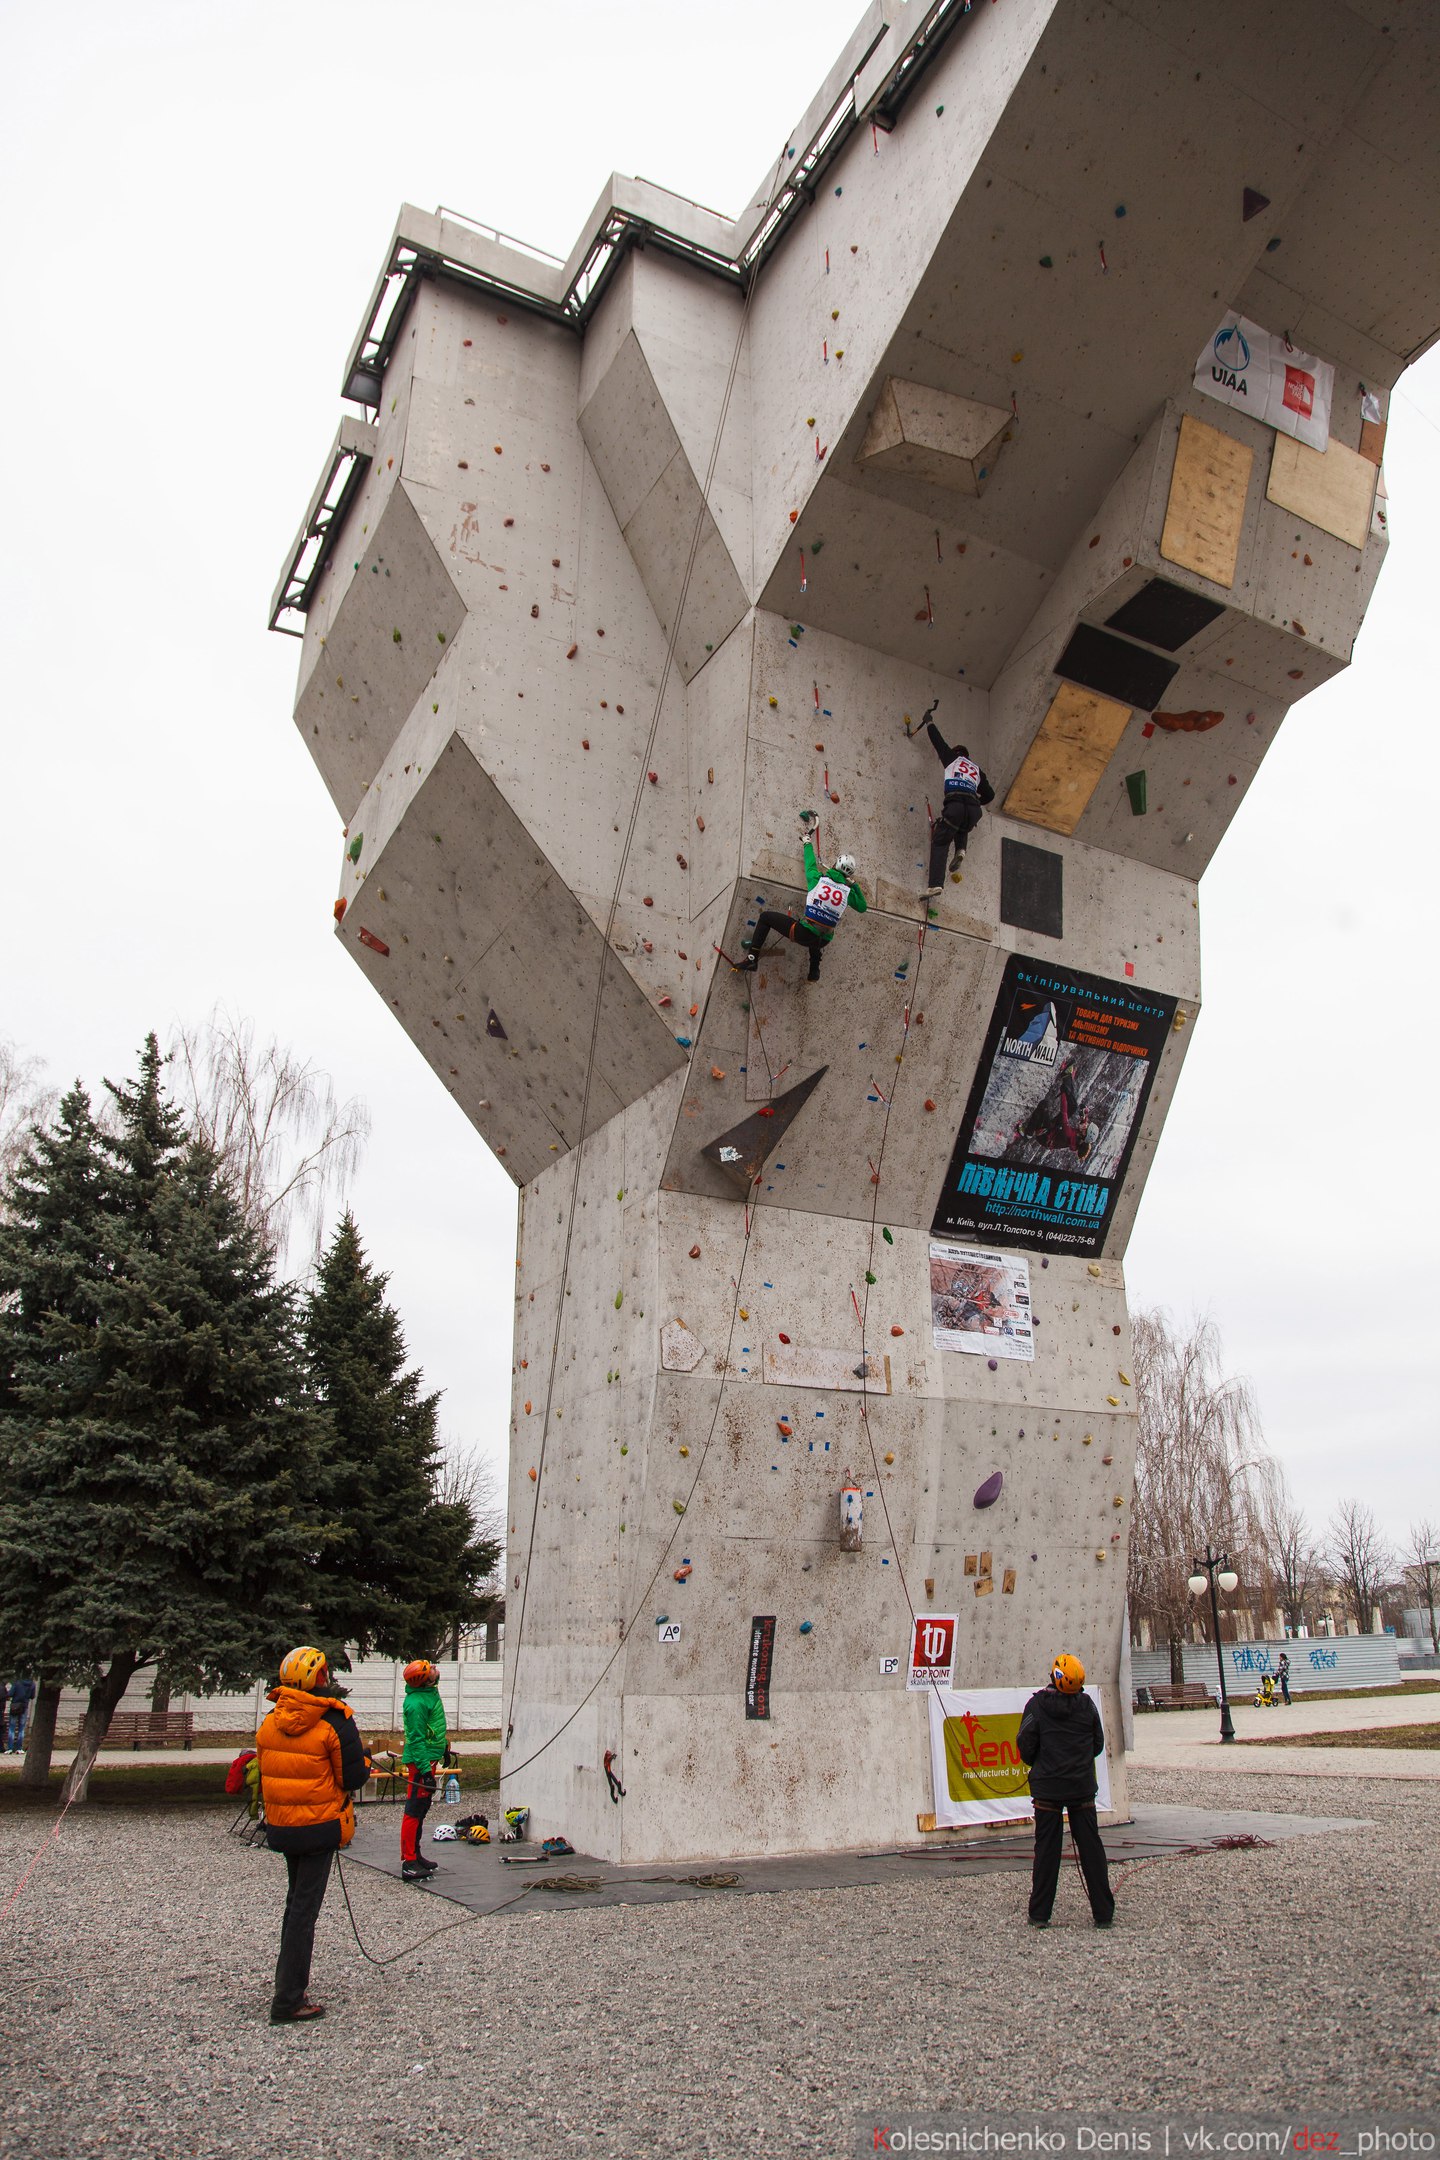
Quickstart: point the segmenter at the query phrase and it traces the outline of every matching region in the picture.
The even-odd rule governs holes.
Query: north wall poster
[[[936,1236],[1095,1257],[1102,1254],[1137,1132],[1177,1006],[1174,998],[1017,955],[1010,956],[932,1226]]]

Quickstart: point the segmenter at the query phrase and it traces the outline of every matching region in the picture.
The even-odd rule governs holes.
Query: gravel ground
[[[1366,1816],[1367,1831],[1326,1833],[1268,1851],[1159,1860],[1120,1883],[1116,1929],[1098,1935],[1069,1868],[1049,1933],[1025,1929],[1022,1876],[951,1877],[904,1885],[561,1914],[538,1909],[468,1925],[382,1972],[359,1960],[334,1880],[321,1918],[312,1988],[332,2014],[313,2027],[270,2029],[266,2016],[282,1885],[280,1862],[223,1836],[224,1814],[72,1816],[5,1927],[6,2099],[0,2109],[0,2153],[58,2160],[89,2154],[359,2160],[451,2149],[473,2160],[549,2160],[578,2153],[711,2160],[724,2153],[839,2156],[855,2150],[858,2120],[929,2108],[1142,2110],[1400,2110],[1433,2126],[1439,2114],[1440,1789],[1278,1776],[1260,1798],[1252,1778],[1132,1772],[1137,1800]],[[347,1877],[362,1931],[374,1948],[401,1949],[457,1910],[358,1868]],[[0,1822],[0,1883],[7,1894],[37,1840],[34,1819]]]

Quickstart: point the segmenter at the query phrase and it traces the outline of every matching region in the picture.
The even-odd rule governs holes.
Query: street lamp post
[[[1236,1739],[1231,1715],[1220,1638],[1220,1621],[1216,1583],[1229,1594],[1238,1586],[1238,1575],[1231,1569],[1228,1554],[1214,1554],[1208,1540],[1205,1558],[1193,1562],[1195,1572],[1190,1576],[1188,1585],[1192,1594],[1198,1596],[1209,1588],[1221,1697],[1221,1721],[1220,1736],[1222,1743],[1231,1743]]]

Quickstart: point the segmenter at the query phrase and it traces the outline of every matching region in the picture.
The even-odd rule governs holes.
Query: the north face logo
[[[1315,388],[1314,377],[1306,371],[1287,365],[1285,369],[1284,406],[1305,418],[1311,417],[1313,411]]]

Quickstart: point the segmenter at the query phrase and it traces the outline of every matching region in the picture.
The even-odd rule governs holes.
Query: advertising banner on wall
[[[1095,1256],[1101,1254],[1143,1113],[1177,1006],[1174,998],[1013,954],[1006,969],[932,1226],[935,1237]]]
[[[1034,1357],[1028,1262],[1019,1254],[986,1251],[972,1246],[932,1240],[929,1260],[933,1339],[937,1350],[1032,1361]]]
[[[999,1689],[957,1692],[943,1687],[931,1691],[929,1710],[935,1826],[952,1827],[970,1823],[1033,1820],[1033,1804],[1029,1792],[1027,1767],[1019,1755],[1017,1739],[1023,1709],[1034,1689]],[[1102,1755],[1094,1762],[1098,1784],[1097,1807],[1105,1811],[1111,1804],[1107,1757]],[[1088,1687],[1084,1690],[1100,1710],[1099,1689]]]
[[[1331,364],[1301,351],[1230,309],[1196,362],[1194,387],[1322,453],[1327,448],[1334,374]]]

